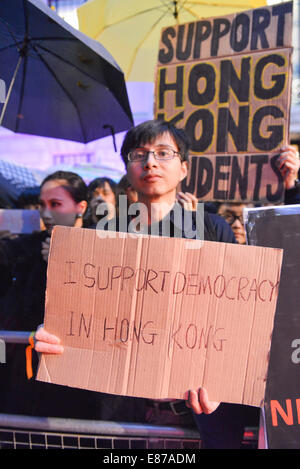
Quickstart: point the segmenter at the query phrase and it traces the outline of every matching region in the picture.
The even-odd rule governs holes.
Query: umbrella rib
[[[31,36],[30,41],[41,40],[48,40],[46,41],[56,40],[63,41],[61,40],[68,41],[75,41],[78,39],[68,38],[50,37],[49,38],[37,37],[32,37]],[[7,46],[0,48],[0,52],[1,52],[5,50],[16,46],[17,47],[22,44],[23,44],[23,40],[19,40],[21,41],[15,41],[15,43],[7,45]]]
[[[159,4],[158,6],[146,9],[146,10],[141,11],[134,14],[120,19],[112,23],[106,25],[102,28],[101,32],[108,28],[109,28],[116,25],[120,23],[126,22],[126,21],[136,17],[143,14],[148,13],[152,11],[159,10],[160,8]],[[165,5],[160,5],[163,6],[167,6]]]
[[[0,22],[7,28],[9,34],[15,42],[15,44],[19,44],[17,43],[22,42],[24,41],[17,41],[17,40],[14,34],[10,28],[9,29],[9,24],[5,22],[5,21],[0,18]]]
[[[174,12],[170,5],[170,1],[168,0],[160,0],[163,5],[164,5],[171,13],[173,17]]]
[[[58,54],[39,44],[39,45],[36,46],[38,47],[51,55],[52,55],[58,59],[69,65],[75,69],[86,75],[88,77],[92,79],[97,82],[97,80],[88,73],[87,72],[82,70],[81,68],[69,61],[64,58],[60,57]],[[110,65],[108,62],[106,63],[109,65]]]
[[[203,18],[201,15],[196,13],[191,9],[187,6],[189,5],[194,6],[192,5],[214,6],[216,7],[221,6],[216,2],[212,3],[209,1],[201,1],[199,2],[188,0],[182,4],[182,8],[192,15],[193,16],[198,19]],[[235,5],[229,3],[223,4],[222,3],[222,7],[230,7],[244,8],[244,5],[239,4],[241,5],[235,4]],[[188,5],[185,4],[187,3]]]
[[[24,56],[24,61],[22,79],[21,89],[19,102],[17,116],[16,114],[15,132],[18,132],[21,116],[21,111],[23,102],[25,83],[26,74],[27,64],[27,56]]]
[[[178,11],[182,10],[183,7],[184,9],[186,2],[187,4],[188,0],[182,0],[184,1],[180,2]]]
[[[187,6],[183,6],[183,9],[189,13],[193,16],[198,19],[203,17],[199,15],[198,15],[189,8]]]
[[[78,41],[78,39],[74,37],[74,38],[69,37],[71,38],[55,37],[32,37],[31,35],[30,39],[33,41],[37,40],[48,41],[54,40],[65,41]]]
[[[1,112],[0,119],[0,125],[2,125],[2,124],[6,110],[11,94],[12,89],[14,85],[18,71],[22,61],[25,58],[20,55],[14,72],[12,79],[10,83],[9,87],[5,101],[4,105]]]
[[[45,47],[39,44],[36,46],[43,50],[52,55],[58,59],[69,65],[78,71],[97,83],[99,83],[99,81],[93,76],[73,63],[72,63],[64,58],[60,57],[59,55]],[[105,86],[112,92],[111,88],[109,83],[107,83],[106,77],[102,77],[105,78]],[[106,62],[109,67],[113,66],[108,62]],[[121,72],[123,76],[124,75],[122,71],[120,69],[120,74]]]
[[[165,13],[163,13],[157,21],[152,25],[150,29],[143,38],[140,42],[136,47],[132,56],[132,58],[130,64],[128,68],[127,75],[127,80],[130,74],[138,51],[142,45],[147,39],[152,32],[165,15]]]
[[[79,110],[77,105],[72,96],[67,90],[57,77],[55,73],[47,62],[34,46],[32,46],[38,56],[50,73],[54,78],[58,84],[62,89],[66,95],[67,95],[77,112],[81,129],[84,140],[86,143],[86,136],[84,128],[82,122]]]
[[[1,52],[10,48],[15,47],[22,43],[22,41],[18,41],[17,43],[11,44],[2,48],[0,48],[0,52]]]
[[[24,19],[25,25],[25,30],[26,34],[24,35],[28,36],[28,9],[26,1],[27,0],[23,0]]]
[[[221,5],[217,2],[212,2],[209,0],[205,1],[189,0],[188,1],[188,3],[192,5],[201,5],[218,7],[222,6],[223,7],[232,7],[245,8],[245,5],[241,3],[242,4],[226,3]]]

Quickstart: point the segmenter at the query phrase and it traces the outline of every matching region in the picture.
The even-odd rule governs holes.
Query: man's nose
[[[233,221],[232,226],[241,227],[241,225],[244,229],[244,226],[242,222],[237,218],[235,218],[234,223]]]
[[[149,151],[143,165],[145,169],[146,168],[152,167],[157,165],[157,161],[155,157],[154,158],[154,153],[153,151]]]

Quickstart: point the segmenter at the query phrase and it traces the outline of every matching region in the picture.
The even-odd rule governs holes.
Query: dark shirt
[[[198,239],[203,239],[209,241],[216,241],[236,244],[237,242],[230,226],[221,216],[203,211],[204,220],[198,219],[195,212],[183,210],[179,204],[175,204],[174,208],[179,207],[179,218],[181,215],[181,222],[176,223],[176,217],[173,210],[162,220],[156,224],[151,226],[146,230],[146,234],[155,234],[161,236],[177,237],[181,238]],[[128,216],[125,218],[120,218],[93,225],[89,228],[100,229],[129,232],[128,229],[134,220],[134,216]]]

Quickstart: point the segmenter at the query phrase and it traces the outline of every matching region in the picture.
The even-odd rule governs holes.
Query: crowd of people
[[[188,174],[189,141],[184,131],[166,122],[153,120],[143,123],[129,130],[126,135],[121,150],[121,155],[126,168],[126,174],[118,183],[108,178],[97,178],[87,185],[78,174],[64,171],[55,172],[44,179],[38,191],[32,190],[20,197],[18,208],[39,208],[41,219],[41,230],[28,235],[18,235],[2,234],[0,241],[0,329],[27,331],[35,331],[35,348],[37,352],[33,357],[33,368],[35,376],[38,363],[38,353],[63,353],[63,345],[58,337],[51,335],[43,326],[47,264],[52,229],[57,225],[94,229],[103,215],[108,220],[124,216],[120,209],[119,201],[121,195],[126,196],[128,205],[136,202],[143,203],[148,209],[145,224],[149,226],[156,223],[160,226],[175,204],[180,204],[183,210],[196,211],[198,201],[193,194],[178,191],[179,184]],[[0,411],[6,413],[116,421],[189,426],[198,428],[205,448],[238,448],[241,444],[245,426],[258,426],[259,409],[242,405],[211,402],[205,388],[187,390],[186,399],[174,402],[111,395],[40,382],[26,377],[24,345],[12,344],[7,347],[7,363],[1,366]],[[243,209],[246,205],[239,202],[205,203],[204,222],[204,239],[221,242],[246,244],[245,228],[243,222]],[[278,167],[283,177],[285,189],[285,203],[300,203],[300,190],[298,182],[299,156],[292,144],[281,149]],[[128,228],[130,225],[130,216],[126,213]],[[161,207],[153,211],[153,205]]]

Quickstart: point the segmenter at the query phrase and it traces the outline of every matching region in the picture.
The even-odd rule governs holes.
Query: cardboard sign
[[[0,231],[8,231],[14,234],[28,234],[34,231],[40,231],[40,215],[38,210],[4,209],[0,209]]]
[[[280,286],[274,324],[273,334],[264,407],[266,438],[266,444],[269,449],[298,449],[300,438],[300,399],[299,382],[300,360],[300,323],[299,319],[300,297],[300,205],[292,205],[277,207],[267,207],[259,209],[247,209],[246,226],[248,242],[252,245],[267,246],[284,249]]]
[[[292,2],[288,2],[217,18],[213,18],[169,27],[162,30],[156,75],[154,115],[185,129],[190,139],[192,160],[187,181],[183,181],[181,189],[192,193],[202,200],[231,200],[249,202],[273,202],[282,200],[283,190],[282,177],[275,164],[281,147],[289,141],[289,123],[291,90],[292,16]]]
[[[37,376],[39,380],[114,394],[152,398],[183,398],[186,390],[206,386],[211,399],[260,406],[264,397],[267,367],[280,274],[282,255],[281,250],[221,243],[107,232],[99,232],[106,238],[100,238],[95,230],[55,227],[51,240],[46,297],[45,328],[60,337],[65,350],[61,356],[43,355]],[[194,242],[194,249],[185,247]]]

